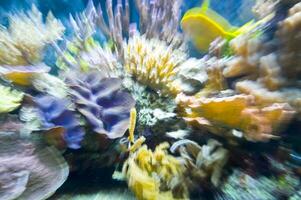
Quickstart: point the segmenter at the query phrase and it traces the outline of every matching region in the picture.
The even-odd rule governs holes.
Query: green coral
[[[14,110],[20,106],[24,95],[23,93],[16,90],[11,89],[10,87],[5,87],[7,86],[0,85],[0,113],[6,113],[10,112]]]

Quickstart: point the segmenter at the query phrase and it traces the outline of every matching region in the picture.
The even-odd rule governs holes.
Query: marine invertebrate
[[[146,38],[150,39],[152,38],[156,38],[166,42],[175,48],[185,45],[184,42],[184,38],[182,34],[178,31],[179,27],[178,21],[179,21],[181,13],[181,8],[182,0],[176,0],[166,1],[162,0],[150,1],[143,1],[135,0],[136,6],[138,10],[140,18],[139,25],[139,30],[141,34],[145,34]]]
[[[217,126],[217,128],[222,128],[226,127],[232,129],[237,129],[243,131],[243,135],[249,140],[258,141],[265,141],[276,136],[272,134],[278,131],[277,125],[283,125],[291,119],[295,112],[288,104],[274,104],[261,108],[254,104],[254,97],[250,95],[236,95],[228,97],[215,97],[207,98],[187,97],[182,94],[177,97],[179,105],[183,106],[186,111],[184,118],[186,121],[195,125],[212,127]]]
[[[64,183],[68,176],[69,172],[68,166],[61,154],[54,147],[45,147],[38,141],[24,140],[16,133],[1,133],[0,136],[0,186],[0,194],[2,199],[12,200],[13,199],[47,199]]]
[[[95,73],[91,72],[91,73],[80,75],[82,76],[73,76],[68,79],[68,84],[72,90],[71,94],[77,107],[77,110],[85,117],[87,121],[91,126],[94,132],[106,135],[108,138],[113,139],[123,136],[128,128],[130,115],[130,110],[135,106],[135,102],[131,95],[127,92],[121,90],[122,83],[120,79],[116,78],[104,78],[101,73]]]
[[[50,74],[46,73],[42,73],[44,74],[38,74],[33,77],[32,84],[35,89],[40,92],[59,98],[63,98],[67,97],[68,93],[68,88],[65,82],[59,78]]]
[[[205,182],[207,178],[210,178],[211,183],[216,187],[219,185],[223,167],[224,167],[227,162],[229,155],[228,150],[224,149],[220,143],[210,138],[206,145],[200,146],[197,143],[190,140],[181,140],[174,143],[170,148],[173,153],[177,150],[179,151],[181,156],[185,162],[186,171],[185,180],[187,184],[189,189],[192,190],[196,187],[200,187],[200,183]]]
[[[49,13],[46,20],[46,24],[44,24],[42,18],[42,14],[33,6],[31,11],[26,14],[25,13],[21,13],[9,16],[9,28],[1,27],[0,32],[0,37],[2,38],[0,42],[0,65],[8,65],[12,66],[27,65],[31,65],[35,63],[39,63],[41,61],[42,51],[46,44],[50,44],[53,43],[61,37],[63,33],[64,29],[63,25],[61,24],[59,20],[55,19],[53,15]]]
[[[0,102],[0,113],[6,113],[10,112],[14,110],[20,106],[24,95],[23,93],[6,86],[0,85],[0,97],[1,95]]]
[[[68,147],[72,149],[76,149],[80,148],[81,141],[83,140],[84,135],[84,131],[81,127],[79,121],[76,117],[74,112],[68,109],[68,103],[66,100],[62,100],[52,96],[46,95],[44,96],[36,97],[35,100],[39,110],[39,114],[42,124],[43,128],[50,130],[50,138],[54,137],[54,138],[58,136],[59,140],[63,140]]]
[[[40,64],[42,65],[34,66],[10,66],[0,67],[0,75],[1,75],[6,79],[7,79],[12,82],[19,85],[26,86],[31,85],[33,79],[35,75],[46,73],[50,71],[50,67],[48,67],[44,65]]]
[[[222,193],[216,196],[216,200],[227,199],[233,200],[238,199],[246,199],[253,198],[275,200],[285,197],[289,197],[296,192],[299,182],[298,178],[293,175],[294,174],[287,173],[269,178],[261,175],[257,176],[251,176],[245,173],[241,170],[235,169],[233,173],[227,179],[225,184],[221,186]]]
[[[175,80],[181,88],[181,91],[185,93],[186,94],[194,94],[198,92],[202,88],[203,88],[208,79],[206,60],[205,58],[199,59],[194,58],[190,58],[183,62],[179,67],[177,79]]]
[[[167,149],[169,146],[166,142],[156,147],[154,152],[148,149],[146,145],[142,146],[136,151],[130,154],[130,156],[125,163],[123,167],[123,172],[127,180],[129,188],[132,190],[138,199],[167,199],[187,198],[188,196],[187,191],[185,187],[182,183],[183,177],[183,173],[182,175],[184,169],[179,160],[172,156],[167,153]]]
[[[180,64],[186,60],[187,56],[183,51],[179,50],[174,50],[164,42],[156,39],[148,39],[142,35],[137,34],[132,37],[129,40],[125,45],[124,58],[125,66],[125,70],[135,79],[142,84],[147,86],[160,93],[165,94],[169,94],[174,95],[178,93],[180,88],[176,85],[175,80],[177,73],[177,68]]]

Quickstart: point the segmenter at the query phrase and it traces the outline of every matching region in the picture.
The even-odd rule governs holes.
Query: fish
[[[201,7],[196,7],[189,10],[185,13],[181,20],[181,26],[183,30],[190,38],[194,44],[197,49],[203,52],[207,52],[211,44],[215,39],[220,37],[229,41],[234,38],[242,34],[252,30],[255,28],[273,18],[272,14],[267,16],[263,19],[256,22],[252,20],[240,27],[232,26],[229,21],[224,18],[212,9],[210,7],[210,0],[204,0]]]

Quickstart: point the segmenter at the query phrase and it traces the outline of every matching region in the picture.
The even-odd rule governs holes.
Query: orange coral
[[[178,104],[184,108],[184,119],[191,124],[213,128],[214,125],[218,128],[235,129],[242,131],[246,139],[254,141],[265,141],[276,136],[272,135],[277,132],[279,126],[291,119],[294,113],[294,112],[288,104],[273,104],[270,106],[264,107],[260,107],[255,104],[255,98],[251,95],[236,95],[229,97],[214,97],[208,98],[188,97],[182,94],[177,97]],[[212,131],[216,133],[217,131]]]

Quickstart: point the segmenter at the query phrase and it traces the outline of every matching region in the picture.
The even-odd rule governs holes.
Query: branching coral
[[[0,102],[0,113],[5,113],[10,112],[14,110],[20,106],[24,95],[23,93],[15,90],[12,90],[11,88],[1,85],[0,86],[0,97],[1,95]]]
[[[101,73],[90,73],[88,74],[84,74],[81,76],[74,76],[69,78],[68,81],[69,85],[72,89],[71,94],[77,106],[77,110],[85,117],[89,124],[96,133],[103,134],[112,139],[117,138],[123,136],[128,128],[131,107],[132,109],[136,103],[130,94],[126,92],[121,90],[121,80],[117,78],[104,78]]]
[[[78,120],[76,117],[74,112],[68,109],[68,102],[51,96],[47,96],[36,97],[35,101],[39,109],[39,112],[42,123],[43,128],[51,131],[47,134],[50,134],[49,138],[58,138],[58,140],[62,140],[66,143],[69,148],[76,149],[80,148],[80,144],[83,139],[84,134],[84,130],[82,129]],[[62,141],[57,141],[60,142]]]
[[[136,151],[137,152],[132,153],[124,165],[123,172],[125,175],[129,186],[135,194],[138,199],[146,199],[150,200],[163,199],[168,199],[187,198],[187,192],[185,186],[182,182],[183,178],[183,173],[182,175],[184,169],[179,160],[172,156],[167,153],[167,149],[169,146],[166,142],[156,147],[156,150],[153,152],[146,147],[148,146],[143,146]]]
[[[46,45],[54,42],[62,36],[64,30],[63,26],[50,12],[47,17],[46,24],[43,23],[42,14],[33,5],[32,11],[26,14],[22,13],[10,16],[9,21],[9,28],[1,27],[0,32],[0,65],[9,65],[13,66],[24,65],[28,65],[40,62],[41,60],[41,52]]]

